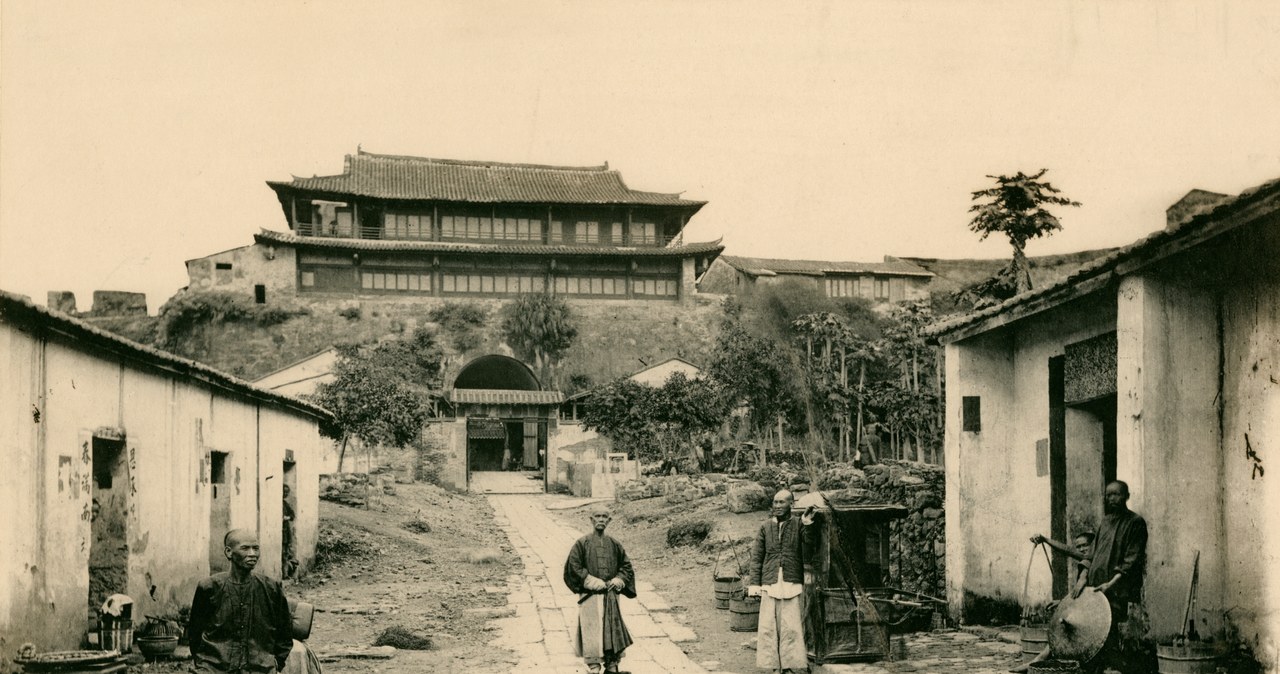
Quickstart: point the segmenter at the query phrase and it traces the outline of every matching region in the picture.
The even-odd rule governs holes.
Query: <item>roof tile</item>
[[[389,199],[428,200],[491,203],[507,202],[686,206],[699,209],[706,202],[681,199],[680,195],[640,191],[628,188],[619,173],[605,166],[591,167],[562,167],[492,162],[478,162],[376,154],[359,151],[354,155],[347,155],[344,173],[338,175],[303,178],[295,177],[291,182],[267,182],[274,190],[290,189]]]
[[[450,401],[456,403],[485,404],[559,404],[565,399],[560,391],[538,391],[487,389],[451,389],[448,394]]]
[[[760,258],[724,255],[719,258],[741,271],[758,276],[771,276],[779,274],[793,274],[821,276],[830,273],[857,273],[924,276],[934,276],[931,272],[917,265],[897,258],[887,257],[884,262],[849,262]]]

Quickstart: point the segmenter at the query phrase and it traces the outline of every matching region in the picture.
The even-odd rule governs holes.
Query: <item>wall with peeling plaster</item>
[[[260,402],[84,346],[57,334],[0,319],[0,426],[0,456],[6,457],[0,480],[4,514],[4,544],[0,546],[0,649],[7,654],[27,640],[44,650],[79,647],[88,615],[90,549],[92,545],[92,456],[94,435],[124,435],[125,479],[113,482],[113,492],[127,491],[123,516],[128,557],[126,593],[136,601],[135,615],[161,614],[189,602],[196,583],[209,574],[210,502],[209,451],[227,451],[231,525],[260,530],[263,548],[259,571],[279,575],[282,509],[281,484],[286,450],[292,450],[297,467],[297,528],[300,556],[305,564],[313,557],[318,513],[318,458],[323,442],[314,418],[284,407]]]
[[[1245,640],[1252,644],[1258,658],[1280,669],[1280,273],[1273,268],[1268,274],[1257,274],[1226,300],[1223,310],[1224,337],[1223,380],[1224,409],[1222,446],[1227,570],[1223,605],[1230,611],[1231,623]],[[1280,247],[1273,245],[1270,250],[1273,256]]]
[[[1020,596],[1031,534],[1049,529],[1048,478],[1036,476],[1033,442],[1047,435],[1047,357],[1062,353],[1062,345],[1111,330],[1116,332],[1117,477],[1131,484],[1130,507],[1147,519],[1150,538],[1143,600],[1149,637],[1161,642],[1180,631],[1195,553],[1200,552],[1196,618],[1201,635],[1225,634],[1250,646],[1268,671],[1280,671],[1280,500],[1278,447],[1280,434],[1280,215],[1276,211],[1121,277],[1116,284],[1078,300],[946,345],[948,599],[957,611],[972,607],[975,598],[998,601]],[[1095,431],[1068,410],[1067,434],[1069,517],[1081,520],[1101,504],[1096,496],[1082,507],[1086,485],[1101,482],[1094,473],[1074,480],[1070,473],[1100,459]],[[982,433],[962,431],[961,396],[982,395]],[[1032,599],[1048,593],[1048,575],[1042,562],[1033,566]]]
[[[1065,305],[1002,330],[992,331],[946,347],[947,389],[945,398],[947,429],[945,445],[947,480],[946,502],[948,598],[954,612],[984,621],[992,610],[1007,620],[1010,610],[1016,620],[1016,604],[1021,601],[1033,534],[1050,534],[1050,476],[1037,471],[1037,442],[1049,438],[1048,358],[1064,355],[1065,346],[1114,330],[1114,304],[1093,297]],[[1032,563],[1029,600],[1043,604],[1051,599],[1052,575],[1042,558]],[[962,432],[962,397],[980,397],[981,432]],[[1067,500],[1092,507],[1101,502],[1101,486],[1077,487],[1074,493]],[[1097,449],[1072,437],[1068,426],[1067,456]]]

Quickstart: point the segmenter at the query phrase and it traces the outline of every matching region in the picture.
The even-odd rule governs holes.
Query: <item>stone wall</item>
[[[946,517],[943,507],[946,486],[944,469],[938,466],[909,462],[889,461],[884,463],[866,466],[861,470],[845,467],[828,470],[822,479],[823,490],[836,487],[826,495],[834,502],[879,503],[903,505],[909,510],[906,518],[893,521],[890,526],[891,537],[889,582],[896,587],[940,598],[945,597],[946,559]]]
[[[487,353],[510,353],[499,338],[499,311],[506,302],[494,299],[447,300],[435,298],[408,300],[369,298],[357,299],[300,295],[291,302],[312,312],[266,328],[246,322],[211,325],[178,344],[179,353],[240,376],[255,378],[340,343],[381,340],[407,334],[420,326],[438,326],[429,319],[430,310],[450,302],[468,302],[484,307],[490,313],[487,321],[463,344],[442,331],[441,341],[449,357],[447,376],[455,374],[465,362]],[[599,300],[569,301],[578,316],[579,338],[564,360],[561,382],[573,375],[584,375],[593,383],[601,383],[677,355],[702,366],[708,359],[723,315],[719,299],[698,295],[686,302]]]
[[[90,314],[98,316],[147,316],[147,305],[145,293],[122,291],[96,290],[93,294],[93,304]]]

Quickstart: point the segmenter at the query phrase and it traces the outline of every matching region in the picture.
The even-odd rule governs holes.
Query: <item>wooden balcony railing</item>
[[[334,226],[323,226],[311,223],[295,223],[295,233],[302,237],[355,238],[367,240],[430,241],[437,240],[451,242],[492,243],[526,243],[556,245],[576,245],[634,247],[665,247],[679,237],[656,236],[630,239],[618,238],[603,240],[599,236],[591,237],[583,236],[566,240],[548,241],[544,238],[533,239],[509,234],[501,237],[473,238],[452,236],[436,239],[429,232],[424,232],[422,237],[398,235],[379,226],[361,226],[353,233],[341,232]]]

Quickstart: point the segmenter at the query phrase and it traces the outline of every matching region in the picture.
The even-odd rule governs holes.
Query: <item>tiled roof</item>
[[[310,402],[263,388],[195,361],[179,357],[128,339],[99,328],[79,319],[36,305],[27,298],[0,290],[0,321],[26,326],[45,326],[74,340],[151,367],[200,381],[207,385],[241,394],[259,400],[291,408],[327,423],[332,421],[332,414],[327,410]]]
[[[346,156],[344,172],[338,175],[306,178],[295,177],[289,182],[267,182],[275,190],[297,190],[390,199],[425,200],[489,203],[614,204],[625,205],[660,205],[699,208],[706,202],[681,199],[680,195],[633,190],[626,185],[618,172],[609,169],[607,165],[591,167],[564,167],[524,164],[451,160],[376,154],[360,151]]]
[[[718,254],[724,249],[719,240],[664,247],[624,247],[557,245],[506,243],[473,243],[308,237],[264,229],[254,238],[261,243],[336,250],[403,252],[442,252],[529,255],[653,257],[683,257],[711,253]]]
[[[1234,197],[1200,207],[1180,223],[1155,232],[1127,246],[1116,249],[1111,253],[1087,263],[1059,282],[1012,297],[997,305],[939,322],[927,327],[924,332],[928,336],[939,338],[949,333],[981,322],[1017,307],[1042,298],[1049,299],[1074,285],[1111,272],[1127,261],[1137,259],[1155,248],[1194,236],[1213,222],[1247,206],[1280,194],[1280,178],[1246,190]]]
[[[565,399],[560,391],[539,391],[488,389],[455,389],[449,389],[448,396],[449,400],[454,403],[489,404],[559,404]]]
[[[886,257],[884,262],[847,262],[760,258],[724,255],[719,258],[742,272],[756,276],[772,276],[780,274],[790,274],[820,276],[828,274],[874,274],[919,276],[930,277],[934,274],[919,266],[896,258]]]

